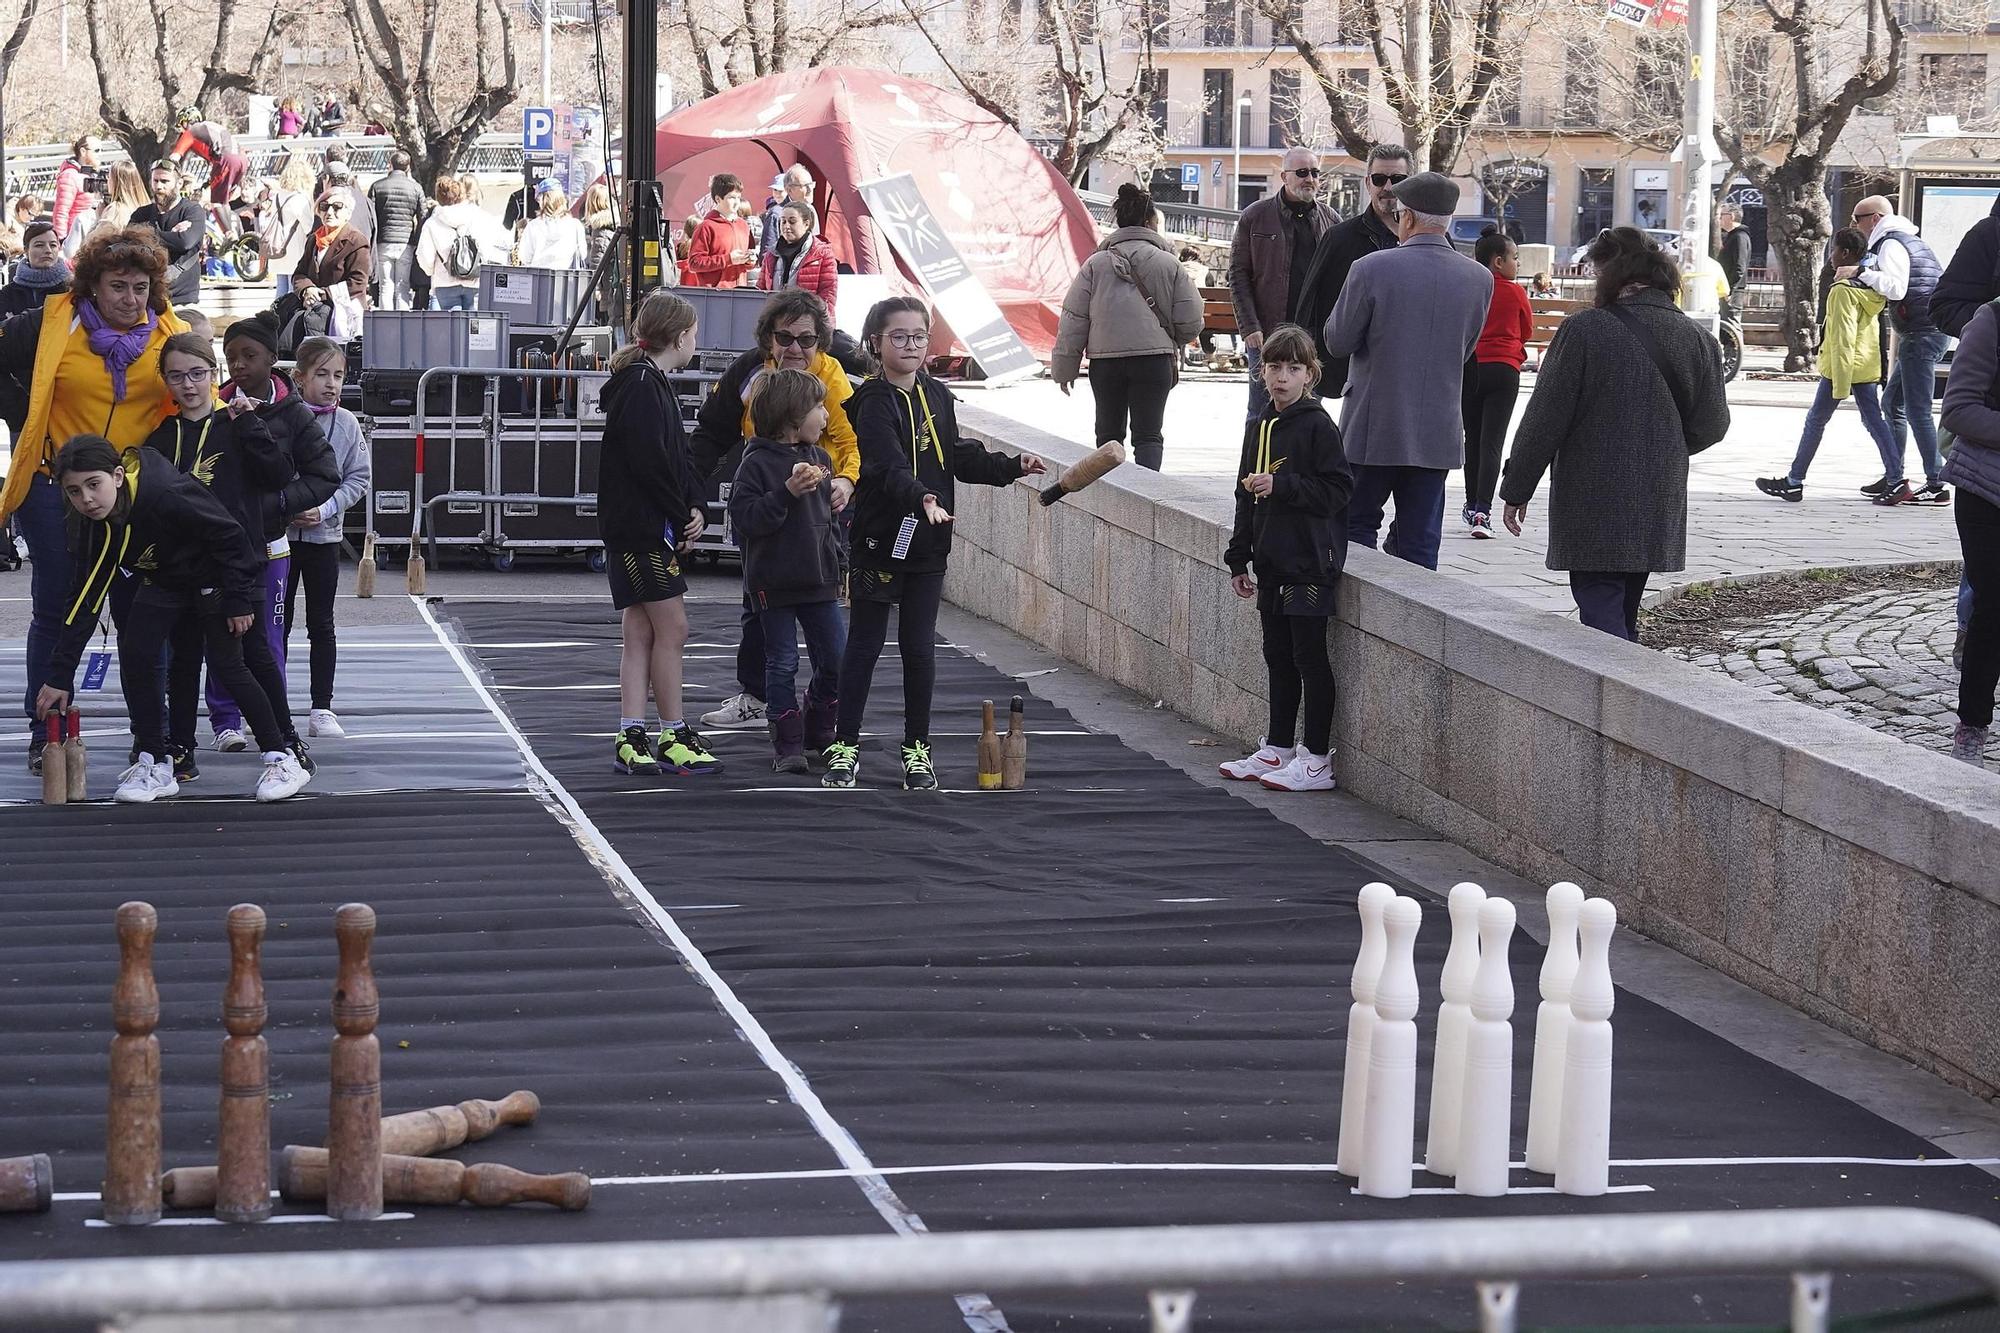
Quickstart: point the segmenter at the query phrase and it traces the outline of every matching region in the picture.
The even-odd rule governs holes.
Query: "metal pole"
[[[1683,144],[1684,186],[1683,237],[1688,266],[1709,254],[1713,180],[1718,154],[1714,146],[1716,52],[1718,0],[1689,0],[1688,18],[1690,49]],[[1690,297],[1706,309],[1713,306],[1715,298],[1711,283],[1697,282]]]
[[[1250,102],[1249,94],[1245,93],[1238,97],[1233,108],[1232,138],[1234,146],[1234,159],[1231,182],[1231,196],[1225,199],[1223,207],[1233,211],[1241,208],[1241,166],[1245,116]]]
[[[539,0],[541,11],[540,55],[541,67],[541,105],[552,106],[552,20],[553,0]]]
[[[645,293],[662,284],[662,266],[673,261],[662,250],[664,208],[656,166],[658,46],[658,0],[628,0],[625,9],[623,168],[629,195],[630,258],[626,266],[627,311],[634,311]]]

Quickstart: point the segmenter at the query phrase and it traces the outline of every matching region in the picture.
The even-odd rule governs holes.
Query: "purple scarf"
[[[328,417],[339,409],[340,404],[336,402],[323,407],[306,400],[301,399],[309,411],[316,417]]]
[[[86,298],[76,302],[81,325],[87,333],[90,350],[102,358],[111,379],[115,402],[122,403],[127,396],[127,369],[142,356],[157,325],[157,316],[149,307],[144,323],[124,332],[110,328],[93,302]]]

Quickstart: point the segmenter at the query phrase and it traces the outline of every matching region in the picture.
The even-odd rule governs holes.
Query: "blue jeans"
[[[837,600],[763,609],[759,613],[765,642],[766,660],[765,701],[769,718],[800,709],[795,683],[799,663],[798,632],[803,629],[813,674],[807,693],[809,701],[824,707],[839,698],[838,672],[846,640],[846,624]]]
[[[1397,512],[1381,548],[1387,554],[1436,570],[1441,536],[1447,470],[1418,467],[1354,464],[1354,489],[1347,508],[1347,539],[1374,549],[1387,502],[1393,498]]]
[[[1821,377],[1813,402],[1809,408],[1795,458],[1790,467],[1788,479],[1793,486],[1802,484],[1821,443],[1824,430],[1840,403],[1832,397],[1832,381]],[[1879,400],[1879,386],[1873,383],[1852,384],[1853,395],[1865,427],[1886,463],[1891,451],[1889,430]]]
[[[1898,338],[1898,348],[1884,403],[1891,443],[1884,452],[1885,478],[1893,483],[1905,479],[1904,457],[1908,434],[1914,436],[1928,483],[1939,481],[1942,471],[1932,402],[1935,389],[1935,370],[1945,351],[1948,339],[1941,331]]]
[[[478,295],[478,288],[473,286],[454,286],[432,289],[432,304],[436,310],[471,310],[475,308]]]
[[[14,517],[15,526],[26,543],[31,567],[31,617],[26,640],[26,685],[23,703],[24,714],[33,722],[37,694],[47,680],[71,591],[72,567],[64,521],[64,502],[54,482],[39,474],[32,479],[26,496]],[[74,690],[74,678],[67,682],[57,682],[63,689]],[[17,441],[16,448],[31,447]]]
[[[1261,378],[1261,347],[1246,347],[1249,386],[1247,420],[1253,422],[1259,420],[1269,405],[1268,392]]]

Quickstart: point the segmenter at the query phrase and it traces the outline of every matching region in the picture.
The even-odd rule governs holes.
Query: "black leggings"
[[[903,575],[898,615],[898,638],[904,677],[905,741],[929,741],[935,674],[935,637],[944,573]],[[841,684],[836,739],[857,743],[874,672],[884,645],[892,602],[856,599],[851,604],[848,635],[840,673]]]
[[[1277,610],[1260,608],[1264,656],[1269,673],[1270,720],[1265,743],[1280,748],[1291,746],[1297,733],[1301,701],[1304,707],[1304,747],[1315,756],[1329,754],[1336,689],[1327,651],[1328,617],[1286,615]]]
[[[229,632],[227,618],[185,596],[143,585],[132,598],[119,633],[119,663],[127,709],[139,750],[161,760],[177,749],[191,751],[204,657],[214,678],[228,689],[254,733],[261,752],[284,750],[285,731],[271,701],[273,694],[283,704],[282,681],[266,644],[252,643],[256,632],[240,637]],[[171,741],[168,703],[171,699]]]
[[[340,564],[338,543],[293,542],[285,596],[284,624],[288,646],[291,629],[298,623],[294,608],[298,592],[303,581],[307,608],[306,626],[310,645],[311,709],[331,710],[337,657],[335,613]]]
[[[1177,353],[1165,353],[1091,360],[1088,373],[1095,406],[1095,444],[1126,440],[1128,419],[1133,460],[1141,467],[1159,472],[1163,461],[1164,415],[1167,399],[1173,387]]]
[[[1519,394],[1521,372],[1510,364],[1491,362],[1473,362],[1464,368],[1461,406],[1465,437],[1464,477],[1467,507],[1479,513],[1489,513],[1500,476],[1502,454],[1508,429]]]
[[[1994,711],[1996,683],[2000,683],[2000,509],[1961,485],[1955,491],[1955,517],[1962,548],[1964,572],[1973,590],[1973,612],[1967,632],[1957,711],[1960,722],[1972,727],[1990,727]]]

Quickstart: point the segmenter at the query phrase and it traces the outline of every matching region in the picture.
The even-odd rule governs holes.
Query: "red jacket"
[[[836,258],[824,239],[816,234],[809,238],[792,274],[790,284],[818,295],[826,306],[830,317],[835,313],[839,273]],[[777,290],[778,255],[773,251],[762,258],[762,287],[766,290]]]
[[[83,191],[83,169],[73,157],[65,160],[58,169],[50,215],[58,240],[66,240],[76,222],[95,209],[95,199]]]
[[[1503,363],[1521,370],[1526,360],[1526,343],[1533,339],[1534,314],[1526,292],[1518,283],[1495,274],[1495,290],[1484,326],[1475,346],[1474,361],[1481,363]]]
[[[695,286],[723,288],[736,288],[751,266],[751,262],[734,263],[729,256],[733,250],[752,251],[748,219],[725,220],[714,210],[699,225],[692,239],[687,264]]]

